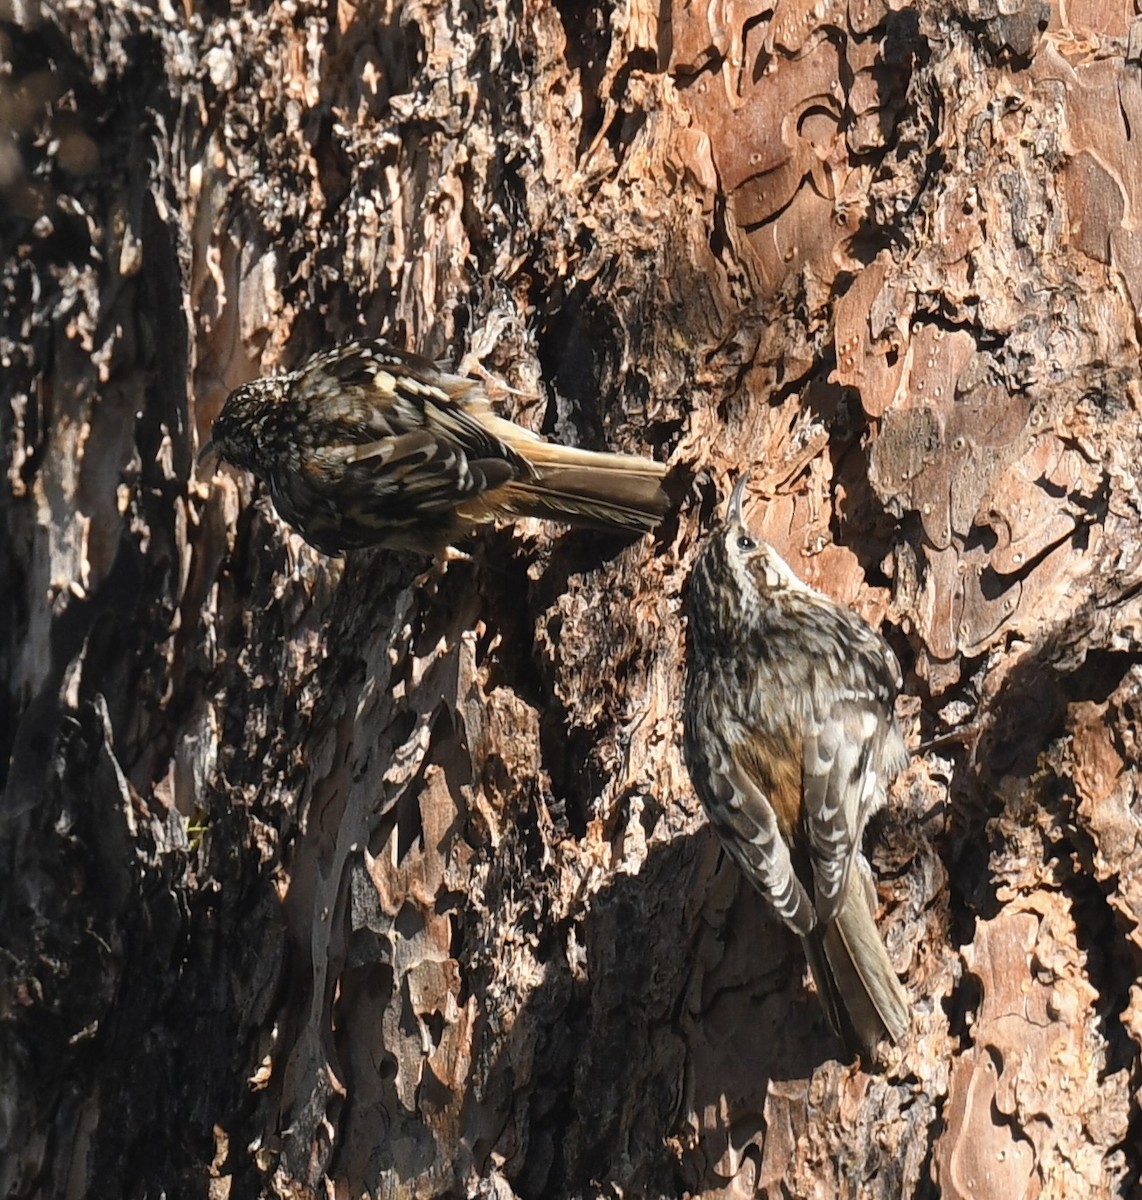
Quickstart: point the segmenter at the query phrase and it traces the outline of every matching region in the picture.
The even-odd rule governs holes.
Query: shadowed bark
[[[794,3],[676,7],[382,3],[0,3],[0,352],[6,497],[0,546],[4,779],[0,807],[0,1181],[5,1195],[277,1196],[1122,1196],[1139,1186],[1142,862],[1136,777],[1142,720],[1142,393],[1139,382],[1142,42],[1129,5]],[[912,1037],[875,1070],[840,1062],[795,945],[716,847],[680,762],[681,593],[695,549],[738,471],[750,469],[750,520],[803,577],[880,625],[906,667],[900,719],[917,753],[869,838],[886,945],[915,1005]],[[193,463],[230,388],[361,332],[505,378],[504,414],[565,442],[652,455],[670,463],[680,505],[656,536],[624,543],[533,522],[485,532],[429,583],[421,563],[378,552],[325,560],[282,525],[248,476]]]

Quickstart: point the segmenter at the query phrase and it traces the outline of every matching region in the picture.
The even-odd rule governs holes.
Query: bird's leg
[[[446,546],[435,555],[430,565],[414,579],[413,586],[418,589],[423,589],[433,596],[437,592],[450,564],[463,562],[475,563],[474,557],[465,551],[459,550],[452,546]]]

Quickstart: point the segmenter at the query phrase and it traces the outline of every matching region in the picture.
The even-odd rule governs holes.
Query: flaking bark
[[[112,5],[2,5],[0,358],[7,495],[0,548],[4,741],[0,1187],[10,1195],[794,1196],[1118,1196],[1139,1186],[1139,728],[1142,721],[1138,190],[1139,30],[1129,7],[789,2],[739,7],[408,4]],[[874,1074],[839,1062],[795,948],[717,849],[680,765],[680,593],[696,545],[732,476],[753,469],[751,520],[808,581],[881,623],[908,675],[901,713],[913,741],[964,734],[913,759],[871,844],[889,952],[915,1002],[913,1040]],[[658,535],[625,546],[539,524],[486,534],[431,587],[413,582],[424,565],[381,554],[322,559],[280,525],[243,475],[196,473],[193,458],[229,388],[358,332],[456,361],[464,354],[507,379],[504,413],[561,440],[668,459],[683,502]]]

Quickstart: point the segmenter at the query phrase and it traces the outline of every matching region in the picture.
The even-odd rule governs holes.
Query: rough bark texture
[[[282,0],[254,5],[5,0],[0,31],[0,352],[6,487],[0,548],[4,788],[0,813],[0,1185],[5,1195],[248,1196],[1118,1196],[1139,1188],[1142,856],[1137,768],[1142,752],[1142,420],[1138,336],[1142,288],[1142,27],[1129,4],[765,0],[704,6]],[[914,1037],[878,1070],[838,1061],[796,948],[716,849],[679,760],[680,594],[695,546],[733,474],[752,468],[752,520],[806,578],[883,625],[909,676],[900,712],[912,741],[963,734],[916,756],[872,838],[887,946],[915,1001]],[[481,362],[514,385],[509,415],[567,441],[654,454],[675,464],[684,502],[659,535],[622,546],[533,524],[486,533],[431,586],[413,581],[423,565],[380,554],[325,561],[281,526],[245,476],[196,470],[193,457],[229,388],[354,332],[380,333],[432,355]]]

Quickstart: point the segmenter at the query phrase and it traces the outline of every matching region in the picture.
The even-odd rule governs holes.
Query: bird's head
[[[283,390],[280,378],[261,378],[242,385],[231,393],[213,423],[211,439],[203,446],[198,455],[199,462],[212,453],[222,460],[264,478],[267,443],[273,440],[281,409]]]
[[[692,622],[707,619],[713,627],[733,629],[768,605],[774,593],[783,590],[809,591],[807,587],[770,545],[753,534],[745,521],[742,508],[748,476],[743,473],[732,492],[725,520],[709,536],[700,550],[691,573],[687,606]]]

